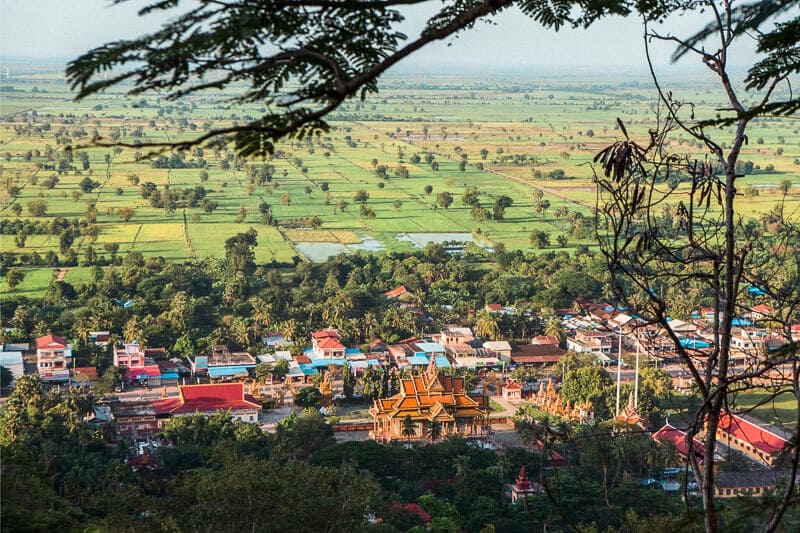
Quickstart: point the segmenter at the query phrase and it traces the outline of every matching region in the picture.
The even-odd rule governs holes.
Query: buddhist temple
[[[370,412],[373,416],[374,427],[370,435],[375,440],[388,443],[394,440],[422,440],[427,439],[432,422],[437,422],[441,430],[441,438],[453,436],[482,436],[488,433],[488,413],[480,401],[470,397],[465,389],[463,377],[449,376],[439,373],[434,356],[432,357],[423,375],[400,379],[400,392],[392,397],[375,400]],[[407,416],[413,421],[414,429],[413,437],[403,426]]]
[[[625,422],[632,425],[636,425],[646,430],[647,421],[638,411],[635,405],[633,392],[631,392],[626,406],[624,407],[616,418],[617,420]]]
[[[594,417],[593,406],[590,401],[580,402],[571,405],[569,401],[563,402],[559,393],[555,388],[551,378],[546,387],[542,385],[536,395],[531,398],[531,402],[539,408],[551,415],[569,419],[575,420],[582,424],[590,424],[594,422]]]
[[[168,397],[150,402],[160,426],[167,419],[172,416],[200,413],[207,416],[212,415],[220,411],[229,411],[232,418],[252,423],[258,421],[258,413],[261,409],[261,405],[251,396],[245,393],[244,383],[225,383],[221,384],[186,385],[178,387],[180,394],[176,397]]]
[[[527,496],[536,494],[539,492],[539,488],[536,484],[531,483],[527,476],[525,466],[523,465],[520,470],[517,478],[513,484],[509,484],[508,486],[510,490],[512,504],[516,504],[521,499],[527,498]]]

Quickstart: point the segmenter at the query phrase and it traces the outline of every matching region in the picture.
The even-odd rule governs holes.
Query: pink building
[[[114,351],[114,366],[119,367],[125,367],[129,368],[142,367],[145,365],[145,352],[136,341],[132,343],[124,344],[122,348],[116,348]]]

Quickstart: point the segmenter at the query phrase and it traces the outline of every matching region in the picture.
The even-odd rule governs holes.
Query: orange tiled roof
[[[464,417],[481,416],[485,414],[479,403],[465,394],[464,389],[464,379],[459,377],[440,375],[434,361],[422,376],[401,379],[400,393],[389,398],[376,401],[370,411],[375,416],[382,416],[392,418],[410,416],[415,419],[425,419],[454,420],[454,416]]]

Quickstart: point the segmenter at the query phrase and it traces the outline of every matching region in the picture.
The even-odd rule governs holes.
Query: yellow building
[[[488,413],[480,401],[469,396],[464,386],[464,378],[440,374],[433,356],[426,370],[421,376],[400,379],[400,392],[389,398],[375,400],[370,412],[373,416],[373,429],[369,436],[380,442],[390,442],[394,440],[418,440],[444,438],[456,435],[469,437],[486,435],[488,431]],[[430,429],[438,425],[439,432]],[[412,423],[405,422],[409,416]]]

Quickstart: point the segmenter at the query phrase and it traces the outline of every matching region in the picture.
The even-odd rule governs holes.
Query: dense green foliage
[[[637,480],[661,469],[670,459],[671,450],[657,446],[648,434],[622,427],[561,425],[548,430],[546,418],[534,422],[546,452],[511,447],[499,453],[458,438],[423,446],[383,446],[371,441],[334,444],[331,427],[313,410],[289,416],[272,434],[263,433],[256,425],[233,421],[223,412],[208,418],[198,415],[175,418],[164,427],[164,444],[154,452],[163,469],[137,475],[122,461],[126,445],[115,440],[110,426],[91,426],[80,417],[91,408],[91,398],[76,391],[62,397],[44,391],[37,377],[22,377],[0,416],[0,442],[2,455],[3,531],[79,530],[209,531],[456,531],[477,532],[493,525],[495,531],[521,532],[541,529],[594,531],[691,530],[698,528],[696,501],[681,502],[679,498],[641,486]],[[526,504],[510,505],[504,485],[513,481],[524,464],[531,480],[542,483],[548,492],[531,497]],[[746,500],[726,505],[723,511],[731,531],[744,531],[758,523],[761,510]],[[548,456],[555,450],[566,458],[566,466],[552,470]],[[429,525],[405,504],[413,503],[431,518]],[[784,519],[788,528],[798,520],[794,511]],[[381,518],[380,523],[369,525],[369,516]]]
[[[144,260],[139,252],[128,253],[118,266],[96,267],[86,284],[52,281],[42,300],[6,297],[1,311],[3,322],[16,329],[9,336],[20,340],[51,331],[73,340],[79,362],[106,368],[111,362],[109,354],[87,342],[87,331],[110,330],[121,340],[138,339],[150,346],[165,346],[171,356],[183,356],[222,342],[237,348],[259,350],[261,334],[274,330],[294,339],[304,340],[312,330],[333,325],[341,330],[348,344],[359,345],[379,337],[389,342],[420,333],[423,324],[410,310],[382,297],[382,293],[403,284],[435,323],[425,325],[426,330],[461,319],[469,309],[481,309],[486,303],[523,304],[533,309],[570,307],[575,297],[601,298],[604,275],[601,261],[590,253],[526,255],[499,251],[493,256],[480,251],[462,256],[447,254],[442,246],[432,245],[417,253],[370,255],[341,255],[321,264],[301,263],[292,271],[282,273],[265,265],[256,265],[248,250],[256,236],[253,231],[229,238],[227,260],[207,260],[197,264],[175,265],[158,258]],[[495,337],[523,338],[542,331],[541,319],[521,314],[494,317]],[[467,322],[480,318],[467,314]]]

